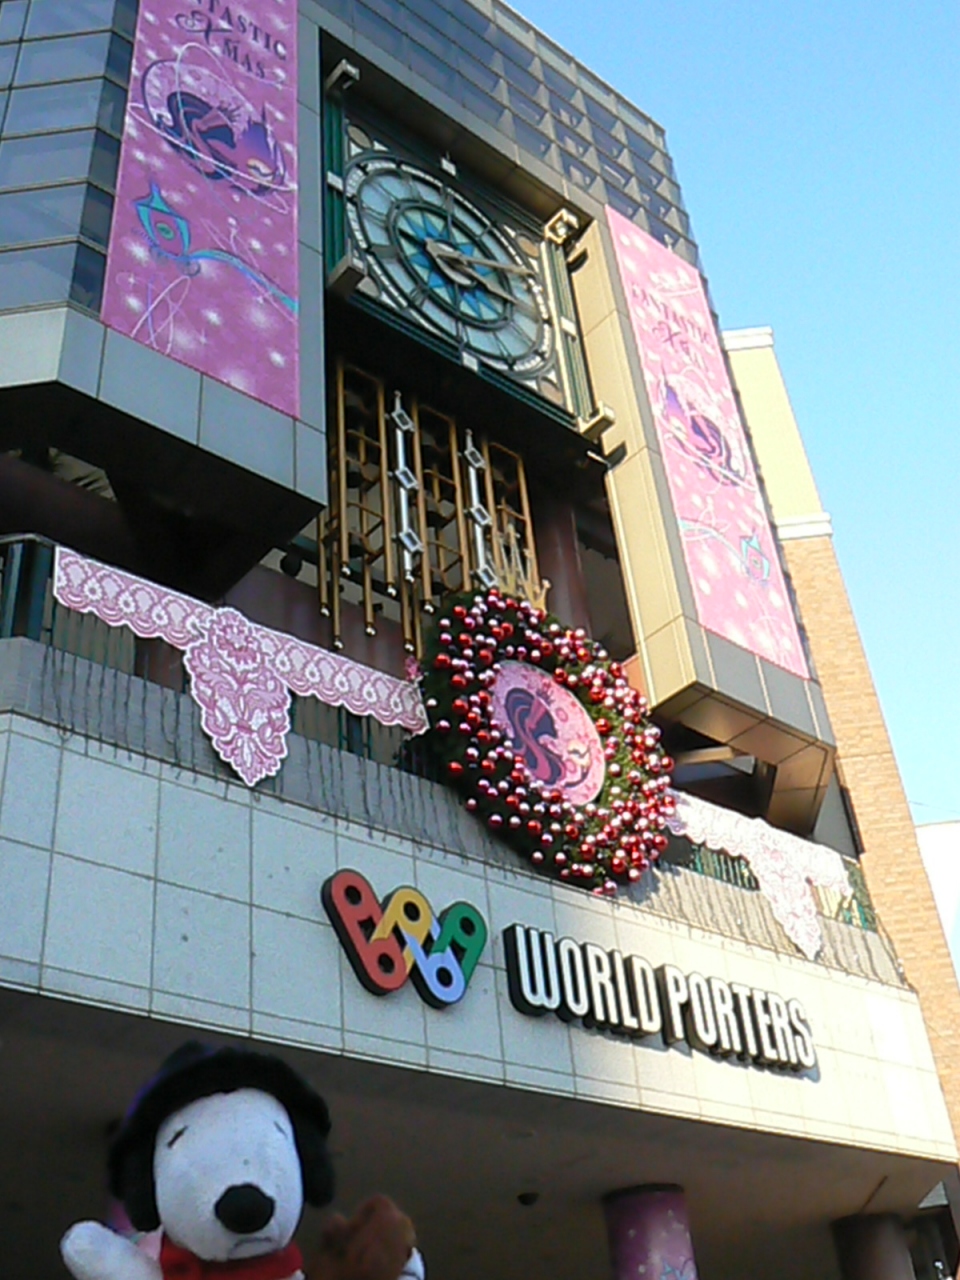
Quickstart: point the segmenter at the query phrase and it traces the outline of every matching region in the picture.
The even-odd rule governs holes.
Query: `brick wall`
[[[955,1133],[960,1135],[960,990],[918,845],[913,823],[872,677],[830,537],[812,537],[785,541],[786,556],[836,738],[841,779],[851,798],[864,845],[863,866],[871,896],[904,966],[908,980],[918,993]]]

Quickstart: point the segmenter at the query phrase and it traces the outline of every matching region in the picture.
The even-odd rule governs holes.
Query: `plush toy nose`
[[[229,1187],[215,1204],[215,1215],[228,1230],[237,1234],[253,1234],[265,1227],[274,1215],[275,1201],[256,1186],[248,1183]]]

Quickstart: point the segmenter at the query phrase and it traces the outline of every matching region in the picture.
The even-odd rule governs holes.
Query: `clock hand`
[[[486,267],[507,273],[528,276],[534,275],[533,269],[524,266],[475,255],[465,254],[446,242],[434,240],[426,240],[423,245],[426,252],[438,262],[447,262],[454,263],[459,267],[468,268],[472,266]]]
[[[423,242],[424,249],[440,271],[451,281],[461,288],[478,287],[510,304],[513,309],[533,319],[541,319],[538,310],[502,287],[493,276],[479,274],[476,267],[489,265],[496,270],[511,270],[518,273],[531,274],[525,268],[511,264],[505,265],[490,259],[476,258],[460,252],[445,242],[428,239]]]

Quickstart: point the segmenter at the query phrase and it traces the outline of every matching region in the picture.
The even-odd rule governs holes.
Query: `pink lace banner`
[[[675,792],[676,812],[666,820],[670,831],[694,843],[744,858],[757,878],[761,891],[770,903],[774,915],[789,937],[809,960],[815,959],[822,945],[820,919],[811,885],[832,891],[847,899],[852,892],[842,858],[834,850],[772,827],[761,819],[749,818],[687,794]]]
[[[371,716],[386,726],[402,726],[414,734],[426,732],[428,721],[418,686],[287,635],[255,624],[231,607],[217,608],[58,546],[56,553],[53,591],[57,602],[78,612],[92,614],[111,627],[126,626],[142,639],[158,638],[183,651],[191,695],[200,709],[202,726],[220,757],[250,786],[278,772],[287,753],[291,694],[314,697],[330,706],[343,707],[356,715]]]

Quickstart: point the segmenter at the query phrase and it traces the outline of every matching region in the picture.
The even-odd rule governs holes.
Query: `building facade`
[[[960,930],[958,926],[958,907],[960,903],[956,874],[958,859],[957,852],[960,845],[960,822],[952,821],[920,824],[917,828],[917,839],[952,959],[955,971],[960,973]]]
[[[17,1275],[60,1276],[55,1242],[71,1220],[108,1214],[102,1174],[108,1132],[160,1057],[190,1035],[251,1041],[286,1055],[330,1098],[342,1204],[383,1189],[411,1212],[433,1276],[632,1276],[925,1279],[953,1273],[957,1111],[950,1065],[957,988],[932,1004],[905,925],[869,860],[898,837],[858,770],[858,705],[848,705],[796,538],[825,533],[818,501],[785,510],[768,435],[795,446],[770,405],[754,405],[732,341],[721,344],[663,129],[502,3],[426,0],[1,0],[0,31],[0,1218]]]

